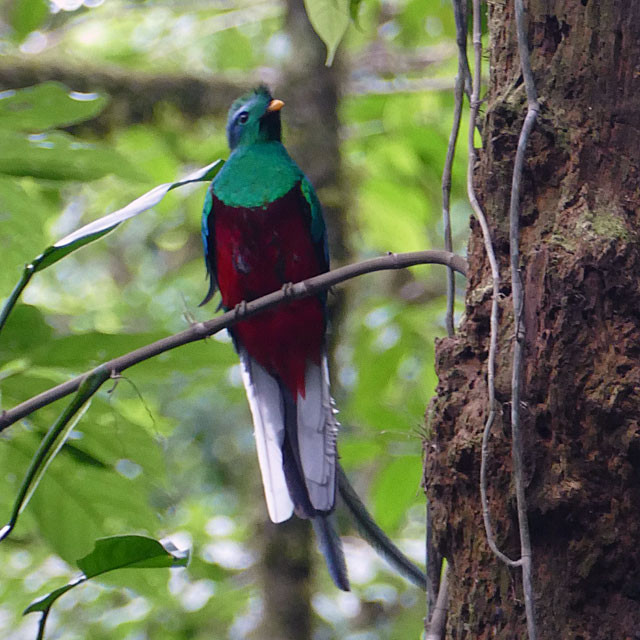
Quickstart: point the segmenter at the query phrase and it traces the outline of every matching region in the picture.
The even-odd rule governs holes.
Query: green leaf
[[[336,50],[348,27],[350,18],[350,0],[304,0],[305,7],[311,24],[316,32],[325,44],[327,49],[327,56],[326,63],[328,67],[332,64]]]
[[[49,14],[49,3],[45,0],[15,0],[8,5],[9,22],[15,33],[16,37],[19,41],[23,40],[28,34],[38,28],[45,20]]]
[[[15,176],[30,176],[41,179],[56,180],[90,181],[111,174],[131,179],[139,173],[122,155],[110,148],[96,143],[87,143],[61,131],[54,131],[26,136],[10,130],[0,130],[0,173]]]
[[[47,541],[50,548],[66,561],[70,562],[88,551],[91,540],[129,529],[145,532],[156,526],[157,514],[150,504],[150,480],[155,487],[154,479],[145,478],[144,474],[132,480],[125,478],[111,468],[103,469],[96,466],[78,462],[76,456],[64,455],[64,449],[50,468],[34,496],[25,521],[26,526],[28,516],[37,523],[37,531]]]
[[[358,26],[358,16],[360,5],[363,0],[349,0],[349,10],[350,16],[353,22]]]
[[[22,292],[29,282],[34,273],[50,266],[81,247],[103,236],[121,223],[156,205],[171,190],[189,183],[211,180],[222,167],[223,161],[218,160],[205,167],[193,172],[184,178],[174,182],[161,184],[122,208],[88,224],[61,239],[53,245],[47,248],[29,264],[25,268],[20,280],[14,288],[0,313],[0,331],[1,331],[11,311]],[[0,156],[0,168],[3,162]]]
[[[78,560],[77,564],[84,574],[77,579],[64,586],[53,591],[44,597],[31,603],[25,610],[23,615],[34,612],[41,612],[42,616],[40,621],[38,638],[44,638],[44,629],[50,609],[57,599],[72,588],[90,579],[114,570],[132,568],[158,568],[183,567],[188,564],[189,554],[178,550],[172,545],[163,546],[159,541],[145,536],[135,535],[120,535],[97,540],[93,551],[86,556]]]
[[[73,399],[65,409],[43,439],[33,458],[19,489],[9,523],[0,529],[0,541],[4,540],[14,528],[18,518],[26,506],[51,462],[65,442],[71,431],[87,410],[91,398],[110,374],[106,368],[101,366],[89,374],[81,384]]]
[[[79,560],[77,564],[88,579],[116,569],[129,568],[167,568],[187,565],[189,556],[187,552],[180,552],[172,545],[168,544],[166,549],[159,541],[145,536],[135,535],[122,535],[98,539],[92,552]]]
[[[71,91],[63,84],[56,82],[46,82],[27,88],[0,92],[0,129],[34,132],[78,123],[96,116],[107,105],[107,98],[96,93],[82,93]],[[20,5],[28,5],[27,0],[21,0]],[[9,150],[2,147],[2,157]]]
[[[113,229],[122,222],[135,216],[159,203],[170,190],[191,183],[211,180],[222,167],[223,161],[218,160],[205,167],[193,172],[184,178],[174,182],[161,184],[122,208],[95,221],[66,236],[50,247],[34,262],[38,262],[37,270],[48,266],[70,252],[69,247],[73,250]]]
[[[45,234],[48,223],[56,212],[49,202],[43,197],[40,185],[28,184],[29,180],[17,180],[13,178],[0,176],[0,245],[2,249],[2,268],[0,272],[0,292],[6,292],[15,284],[16,276],[25,264],[48,239]]]

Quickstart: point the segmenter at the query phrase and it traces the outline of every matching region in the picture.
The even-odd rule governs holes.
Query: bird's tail
[[[377,524],[369,513],[350,483],[342,467],[338,463],[337,470],[338,490],[343,501],[353,516],[359,530],[364,539],[397,571],[420,588],[426,591],[426,577],[424,572],[408,558],[401,551],[391,540]]]
[[[319,547],[324,557],[330,574],[336,586],[343,591],[350,591],[350,588],[345,560],[341,541],[332,523],[332,516],[329,514],[319,514],[311,520],[318,542]]]

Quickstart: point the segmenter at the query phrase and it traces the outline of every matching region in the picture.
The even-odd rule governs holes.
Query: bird
[[[350,589],[343,548],[333,520],[336,497],[338,461],[337,446],[338,421],[330,391],[326,336],[327,326],[326,292],[290,301],[236,323],[229,331],[241,362],[242,377],[253,419],[255,439],[268,514],[275,524],[289,519],[293,515],[310,520],[334,584],[344,592]],[[275,98],[263,84],[234,101],[229,110],[226,129],[230,155],[208,188],[203,209],[202,235],[209,288],[202,304],[206,304],[219,289],[223,310],[237,309],[247,302],[329,270],[327,231],[320,203],[313,186],[282,144],[281,110],[285,102]]]

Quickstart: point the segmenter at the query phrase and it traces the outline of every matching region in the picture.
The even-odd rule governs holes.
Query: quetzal
[[[285,521],[293,514],[311,520],[332,577],[339,589],[350,589],[341,543],[330,521],[335,502],[337,461],[336,440],[338,426],[330,394],[326,347],[326,295],[318,295],[285,303],[236,324],[230,331],[242,365],[242,375],[253,417],[256,444],[269,516],[274,523]],[[227,309],[282,288],[285,284],[300,281],[329,270],[326,229],[319,201],[310,182],[287,152],[281,141],[280,100],[274,100],[266,87],[260,87],[235,101],[230,108],[226,130],[231,154],[210,185],[204,205],[202,231],[210,287],[203,304],[210,300],[217,287],[221,294],[223,308]]]

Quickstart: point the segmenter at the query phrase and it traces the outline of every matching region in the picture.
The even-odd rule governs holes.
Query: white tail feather
[[[311,503],[315,509],[326,511],[332,510],[335,502],[336,454],[336,443],[338,423],[335,417],[330,393],[328,367],[326,353],[323,354],[320,366],[308,362],[305,377],[305,397],[298,396],[297,405],[298,441],[303,475]]]
[[[282,447],[285,432],[284,409],[280,390],[277,381],[243,350],[241,350],[242,376],[253,418],[256,444],[266,500],[270,519],[276,523],[289,519],[293,512],[293,504],[289,494],[283,470]]]

